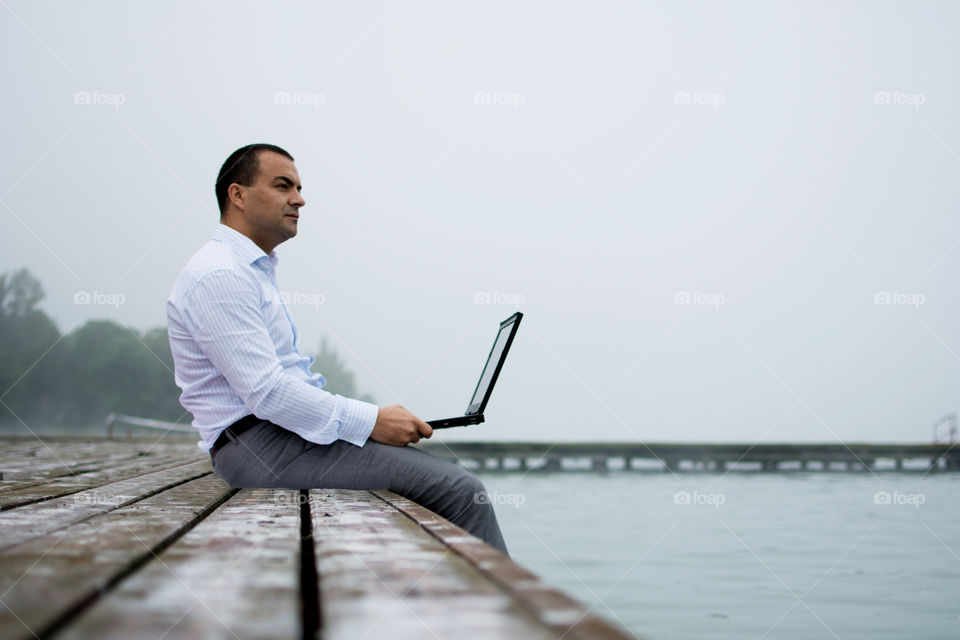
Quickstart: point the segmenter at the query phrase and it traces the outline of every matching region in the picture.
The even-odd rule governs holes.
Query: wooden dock
[[[316,638],[490,638],[619,639],[635,637],[603,619],[481,541],[409,500],[385,491],[234,489],[214,474],[208,457],[191,442],[159,442],[152,438],[117,440],[82,438],[10,438],[0,440],[0,628],[1,638]]]

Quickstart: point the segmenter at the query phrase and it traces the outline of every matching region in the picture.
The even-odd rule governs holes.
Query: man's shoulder
[[[187,262],[180,274],[179,280],[196,281],[212,273],[223,271],[236,271],[238,266],[234,255],[229,246],[215,240],[211,240],[198,250]]]
[[[197,251],[188,261],[183,271],[185,273],[201,275],[215,271],[227,269],[233,269],[237,267],[236,259],[229,245],[216,240],[210,240]]]
[[[225,243],[212,240],[207,243],[190,258],[180,273],[174,286],[171,296],[171,300],[184,299],[198,283],[212,275],[235,276],[239,280],[246,280],[243,270],[230,247]]]

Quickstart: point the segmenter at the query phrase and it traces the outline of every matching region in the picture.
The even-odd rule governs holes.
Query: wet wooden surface
[[[67,626],[63,638],[128,638],[132,639],[183,638],[295,638],[301,635],[299,568],[300,562],[300,511],[297,491],[244,489],[236,494],[142,569],[120,584]]]
[[[440,638],[463,637],[544,639],[557,637],[521,608],[517,602],[439,540],[429,535],[415,522],[376,495],[368,492],[314,490],[310,492],[310,503],[317,547],[317,564],[319,568],[323,624],[330,638]]]
[[[148,472],[209,459],[193,442],[182,441],[166,442],[147,439],[134,441],[116,440],[97,440],[70,438],[37,440],[33,438],[0,440],[0,511],[74,493],[120,480],[138,477]]]
[[[252,489],[233,489],[213,473],[208,457],[192,441],[166,442],[75,439],[0,440],[0,497],[11,497],[0,505],[0,638],[313,638],[341,639],[374,638],[632,638],[489,546],[419,505],[387,491]]]

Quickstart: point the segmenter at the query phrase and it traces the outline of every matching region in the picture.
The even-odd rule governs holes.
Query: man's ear
[[[229,202],[233,203],[238,209],[243,210],[245,209],[245,191],[241,184],[231,183],[228,188],[227,193]]]

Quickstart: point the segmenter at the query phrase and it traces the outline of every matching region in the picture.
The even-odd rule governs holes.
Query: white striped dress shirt
[[[248,236],[219,223],[212,239],[189,260],[175,284],[166,305],[169,339],[175,366],[175,380],[181,390],[180,403],[194,416],[193,425],[200,432],[199,448],[208,451],[222,431],[236,420],[250,414],[272,422],[316,444],[328,444],[340,438],[362,447],[374,427],[378,409],[372,404],[340,396],[321,390],[326,382],[322,375],[309,371],[314,358],[298,352],[298,332],[276,284],[275,270],[278,260],[274,250],[267,256]]]

